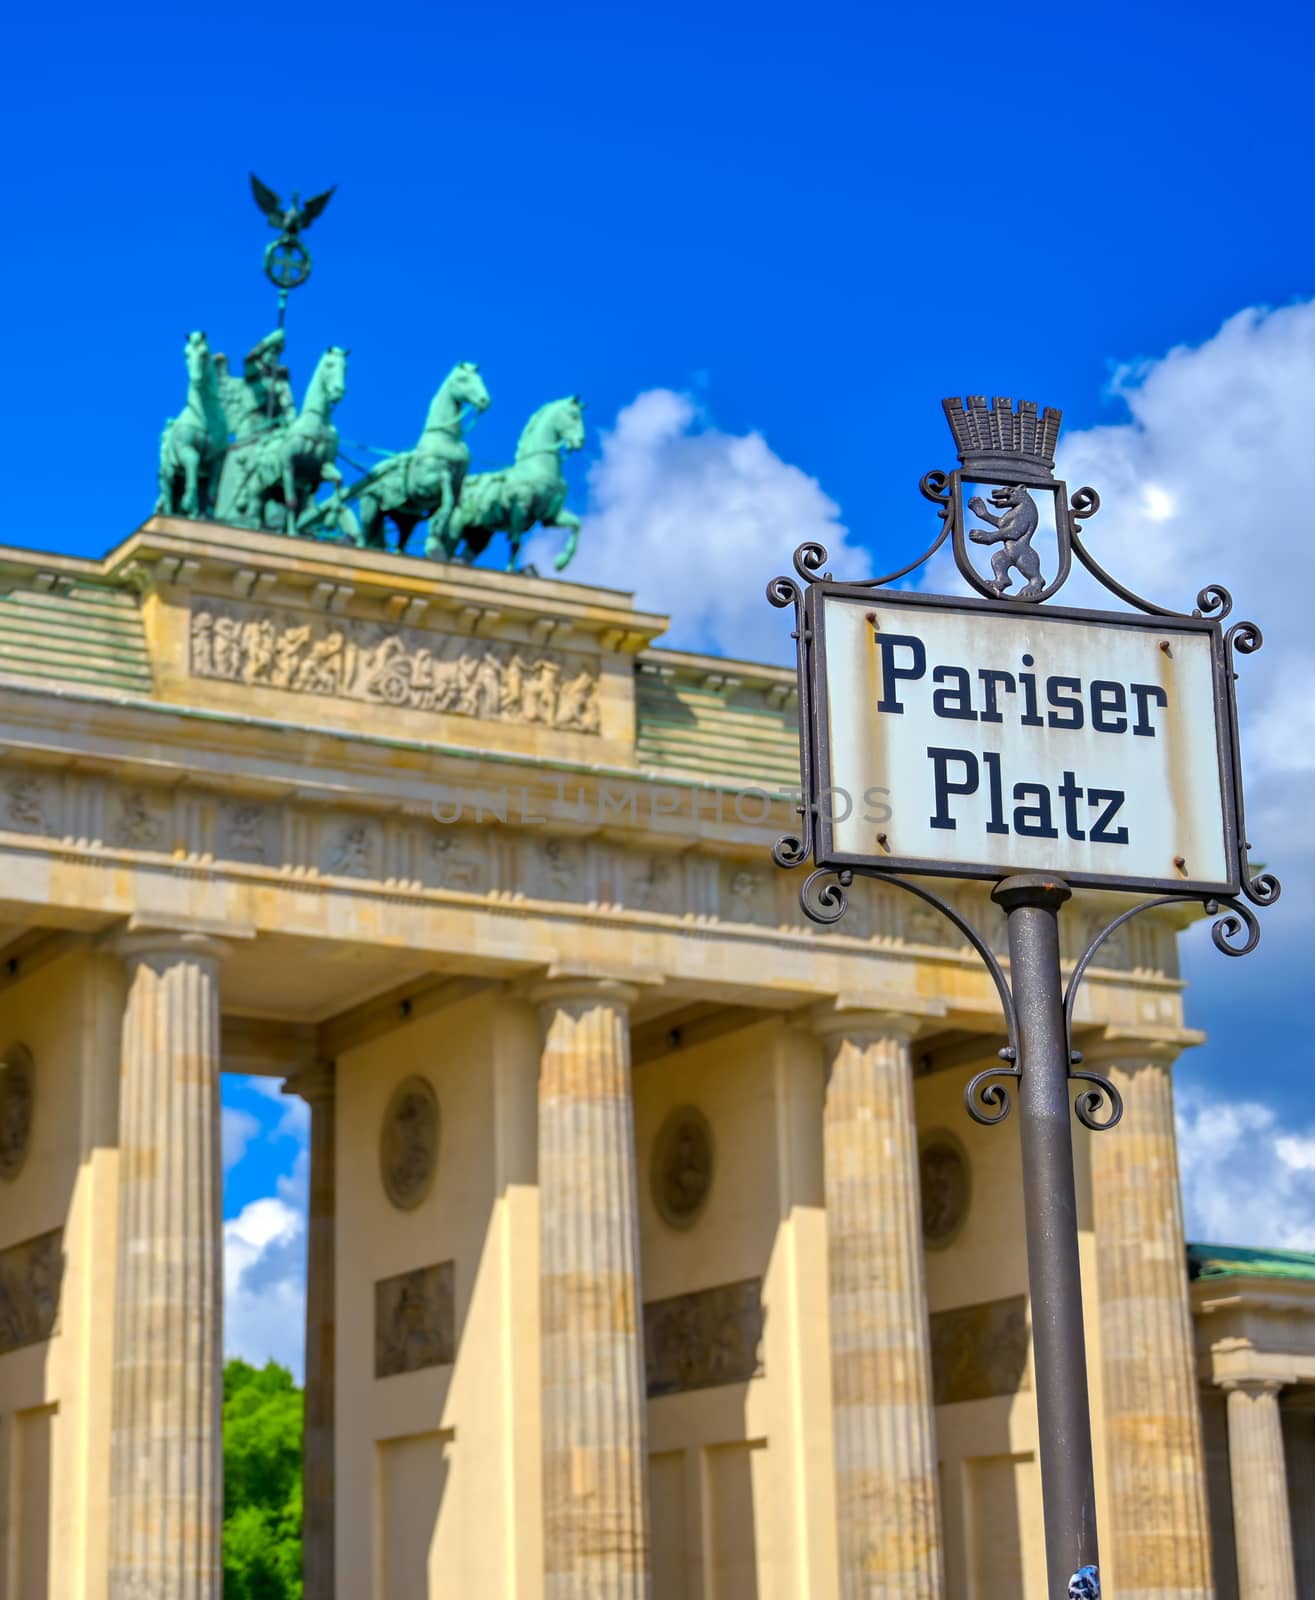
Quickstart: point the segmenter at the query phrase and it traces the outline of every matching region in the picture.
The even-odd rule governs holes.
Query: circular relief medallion
[[[963,1226],[970,1199],[970,1175],[967,1155],[957,1138],[947,1131],[935,1131],[924,1137],[920,1154],[920,1183],[924,1243],[930,1248],[942,1248],[951,1243]]]
[[[684,1106],[671,1111],[656,1137],[650,1168],[652,1197],[659,1215],[671,1226],[684,1229],[692,1226],[704,1208],[713,1177],[714,1149],[711,1127],[702,1113],[694,1106]]]
[[[382,1182],[389,1198],[398,1209],[409,1210],[419,1205],[431,1188],[436,1168],[440,1128],[440,1111],[434,1090],[425,1079],[414,1075],[400,1083],[394,1091],[386,1110],[381,1131],[380,1156]]]
[[[33,1057],[25,1045],[15,1043],[9,1047],[0,1060],[0,1178],[13,1179],[21,1169],[28,1153],[32,1123],[35,1089],[35,1075]]]

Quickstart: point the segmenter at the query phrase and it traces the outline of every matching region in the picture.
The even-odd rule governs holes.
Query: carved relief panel
[[[56,1332],[64,1259],[62,1249],[62,1229],[57,1229],[0,1251],[0,1356],[51,1337]]]
[[[277,810],[267,805],[250,801],[225,802],[220,806],[217,836],[217,854],[224,858],[261,865],[276,863],[280,855],[281,831]]]
[[[763,1374],[761,1348],[764,1326],[761,1279],[754,1278],[645,1304],[643,1309],[647,1391],[649,1398],[741,1382]]]
[[[46,835],[55,832],[57,823],[53,803],[54,797],[52,785],[44,776],[30,772],[20,772],[7,779],[0,804],[0,813],[5,829]]]
[[[1012,1394],[1026,1387],[1029,1346],[1025,1296],[1020,1295],[992,1302],[954,1308],[932,1314],[929,1320],[932,1363],[934,1404],[940,1405]]]
[[[586,655],[347,618],[243,606],[201,599],[195,603],[190,624],[190,670],[194,676],[390,706],[594,734],[599,731],[599,678],[596,664]]]
[[[422,863],[422,879],[435,887],[469,894],[484,894],[492,887],[491,841],[488,835],[469,830],[445,827],[430,837],[428,844],[428,860]]]
[[[376,880],[382,876],[381,846],[382,830],[378,822],[360,817],[339,815],[325,818],[321,824],[319,865],[320,871],[328,875]]]
[[[31,1053],[25,1045],[16,1042],[7,1048],[0,1060],[0,1179],[12,1180],[23,1169],[30,1147],[36,1089],[35,1067]]]
[[[375,1378],[382,1378],[454,1363],[455,1355],[454,1261],[447,1261],[377,1281],[375,1285]]]
[[[970,1170],[967,1155],[959,1139],[947,1130],[931,1130],[920,1139],[920,1178],[923,1237],[928,1248],[939,1249],[948,1247],[959,1233],[967,1216],[971,1192]]]
[[[414,1210],[428,1194],[436,1173],[441,1122],[437,1097],[426,1079],[413,1075],[400,1083],[392,1094],[384,1115],[380,1137],[380,1170],[384,1189],[392,1203],[402,1210]]]
[[[706,1118],[695,1106],[680,1106],[670,1113],[662,1125],[654,1142],[650,1171],[651,1192],[656,1210],[667,1224],[680,1230],[692,1227],[704,1209],[712,1185],[714,1169],[714,1147],[712,1130]]]
[[[523,879],[528,894],[537,899],[582,902],[590,898],[587,845],[576,839],[551,836],[535,830],[518,843]]]

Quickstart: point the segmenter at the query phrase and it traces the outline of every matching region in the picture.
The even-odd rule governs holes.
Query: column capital
[[[1285,1388],[1294,1385],[1297,1381],[1295,1374],[1278,1376],[1234,1376],[1217,1379],[1218,1386],[1226,1392],[1239,1392],[1253,1396],[1268,1394],[1276,1396]]]
[[[222,962],[229,948],[224,940],[206,932],[184,927],[142,925],[130,926],[117,933],[108,942],[108,948],[130,965],[157,955]]]
[[[317,1061],[302,1068],[285,1078],[282,1087],[283,1094],[304,1099],[310,1106],[333,1101],[336,1090],[336,1061],[327,1059]]]
[[[1086,1065],[1125,1066],[1132,1068],[1148,1065],[1172,1067],[1182,1052],[1204,1042],[1205,1035],[1197,1030],[1182,1029],[1133,1031],[1107,1027],[1099,1033],[1075,1039],[1075,1047],[1080,1050]]]
[[[545,1015],[558,1008],[573,1003],[602,1003],[627,1013],[643,989],[657,986],[657,981],[644,974],[621,973],[583,964],[575,966],[553,964],[543,976],[530,980],[521,987],[521,993]]]
[[[875,996],[839,995],[810,1008],[802,1015],[807,1027],[827,1043],[842,1037],[858,1038],[870,1042],[889,1039],[911,1042],[930,1019],[940,1014],[942,1008],[925,1002],[915,995],[892,997],[887,1003]]]

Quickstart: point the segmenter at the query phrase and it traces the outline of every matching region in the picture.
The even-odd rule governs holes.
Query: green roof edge
[[[1285,1250],[1218,1245],[1188,1242],[1187,1249],[1189,1275],[1192,1279],[1231,1277],[1266,1277],[1294,1280],[1315,1280],[1315,1253]]]

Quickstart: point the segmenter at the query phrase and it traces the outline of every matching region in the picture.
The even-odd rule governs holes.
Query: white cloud
[[[243,1158],[251,1141],[260,1131],[260,1122],[249,1113],[230,1106],[224,1106],[221,1115],[221,1139],[223,1171],[227,1172]]]
[[[1295,1171],[1315,1173],[1315,1137],[1287,1137],[1276,1139],[1275,1146],[1277,1155],[1286,1168]]]
[[[1118,369],[1111,387],[1129,408],[1128,422],[1071,433],[1061,440],[1058,467],[1071,486],[1092,483],[1102,496],[1102,508],[1085,528],[1088,547],[1114,575],[1152,600],[1190,611],[1202,584],[1221,581],[1235,596],[1235,617],[1254,618],[1265,630],[1265,647],[1241,663],[1238,689],[1248,773],[1248,818],[1251,841],[1258,856],[1275,863],[1290,891],[1282,919],[1295,924],[1295,907],[1310,907],[1315,851],[1308,826],[1307,776],[1315,767],[1315,639],[1306,614],[1315,573],[1315,545],[1306,527],[1315,498],[1315,437],[1310,418],[1315,385],[1315,304],[1313,300],[1271,311],[1254,307],[1230,317],[1210,340]],[[1089,603],[1095,591],[1071,584],[1065,594]]]
[[[249,1089],[280,1107],[282,1113],[278,1122],[269,1135],[274,1138],[289,1137],[304,1141],[309,1136],[309,1105],[301,1096],[284,1092],[285,1079],[260,1075],[248,1075],[242,1080]]]
[[[258,1366],[272,1359],[290,1368],[300,1383],[303,1367],[305,1282],[305,1210],[282,1197],[271,1196],[252,1201],[234,1218],[224,1223],[225,1355],[242,1358]]]
[[[283,1202],[305,1213],[308,1202],[310,1167],[310,1147],[304,1144],[297,1155],[291,1172],[280,1176],[277,1181],[277,1195]]]
[[[1204,1243],[1261,1245],[1285,1249],[1315,1251],[1315,1124],[1295,1133],[1285,1132],[1276,1111],[1261,1101],[1226,1099],[1197,1087],[1179,1085],[1177,1092],[1179,1153],[1187,1238]]]
[[[1264,1097],[1305,1068],[1303,1005],[1309,982],[1310,919],[1315,901],[1315,841],[1308,826],[1310,773],[1315,770],[1315,636],[1306,613],[1315,570],[1315,544],[1305,527],[1315,500],[1315,437],[1310,418],[1315,386],[1315,300],[1272,310],[1249,308],[1228,319],[1210,340],[1118,369],[1111,387],[1129,409],[1127,422],[1071,433],[1062,439],[1057,467],[1071,487],[1090,483],[1102,494],[1102,510],[1086,525],[1085,540],[1097,559],[1137,593],[1188,611],[1202,585],[1220,582],[1233,593],[1236,618],[1253,618],[1264,628],[1265,647],[1239,662],[1238,694],[1247,785],[1247,832],[1255,857],[1273,865],[1285,884],[1282,902],[1261,915],[1263,938],[1258,952],[1237,964],[1220,959],[1200,927],[1184,942],[1188,1016],[1238,1040],[1237,1015],[1260,1019],[1240,1046],[1252,1053],[1251,1099],[1232,1100],[1199,1092],[1184,1094],[1181,1124],[1184,1191],[1189,1236],[1210,1242],[1315,1249],[1315,1128],[1286,1129]],[[1078,604],[1102,603],[1101,592],[1082,575],[1064,594]],[[1201,1065],[1211,1069],[1210,1046]]]
[[[601,456],[591,470],[589,508],[570,579],[634,591],[641,608],[671,613],[674,627],[661,644],[765,661],[792,661],[790,626],[765,600],[765,585],[777,572],[788,571],[795,546],[807,539],[826,544],[837,570],[860,579],[872,570],[869,555],[853,543],[839,519],[839,510],[813,478],[778,457],[759,433],[732,435],[708,424],[691,398],[663,388],[644,392],[620,412],[612,429],[603,434]],[[540,532],[529,544],[527,559],[548,572],[562,535]]]

